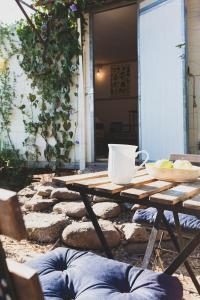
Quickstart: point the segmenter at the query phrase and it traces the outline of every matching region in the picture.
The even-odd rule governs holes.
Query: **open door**
[[[140,3],[139,12],[139,27],[138,32],[139,36],[138,40],[139,54],[139,96],[140,148],[148,151],[150,155],[150,159],[153,160],[164,158],[169,158],[170,153],[184,153],[187,151],[186,102],[186,79],[185,56],[185,17],[184,0],[157,0],[151,1],[147,0]]]

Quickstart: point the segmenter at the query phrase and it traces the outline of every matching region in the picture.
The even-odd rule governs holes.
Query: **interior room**
[[[137,59],[137,5],[130,5],[94,14],[94,66],[95,88],[95,148],[96,160],[106,159],[108,155],[108,143],[123,144],[127,144],[138,145],[138,82]]]

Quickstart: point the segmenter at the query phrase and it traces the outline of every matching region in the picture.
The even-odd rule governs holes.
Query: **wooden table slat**
[[[111,183],[109,178],[107,175],[106,177],[102,177],[86,179],[78,181],[74,181],[73,184],[87,188],[89,188],[98,187],[99,185]],[[146,175],[146,170],[140,170],[135,174],[134,178],[137,178]],[[137,181],[139,180],[140,182],[140,179],[137,179]]]
[[[103,184],[109,183],[110,181],[109,177],[99,177],[101,178],[96,178],[92,179],[79,181],[75,181],[74,184],[80,186],[88,188],[90,188]]]
[[[136,188],[132,188],[122,191],[121,194],[123,196],[136,199],[142,199],[146,197],[150,196],[154,194],[162,191],[167,190],[173,187],[174,185],[174,183],[163,181],[155,181],[143,185]]]
[[[184,184],[181,184],[175,187],[163,192],[154,194],[155,195],[150,196],[150,201],[163,204],[175,205],[175,204],[186,200],[200,193],[200,183],[198,180],[197,182]]]
[[[186,208],[191,209],[200,210],[200,195],[196,195],[196,196],[183,202],[183,206]]]
[[[103,177],[107,177],[108,173],[107,171],[103,171],[99,172],[89,173],[84,174],[74,175],[59,177],[55,177],[54,176],[53,181],[59,182],[62,182],[66,184],[71,184],[77,181],[92,179]]]
[[[143,175],[145,176],[141,176],[133,178],[133,179],[130,184],[124,185],[120,185],[112,183],[104,184],[100,185],[96,187],[96,190],[101,191],[107,192],[113,194],[120,192],[123,190],[127,189],[133,186],[138,186],[145,183],[155,181],[150,175]]]

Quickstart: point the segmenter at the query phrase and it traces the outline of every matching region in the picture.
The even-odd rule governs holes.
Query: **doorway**
[[[94,63],[94,108],[95,130],[95,156],[97,161],[107,159],[108,155],[108,143],[119,144],[130,144],[138,145],[138,70],[137,47],[137,5],[133,4],[128,6],[112,9],[106,11],[95,13],[93,19]]]

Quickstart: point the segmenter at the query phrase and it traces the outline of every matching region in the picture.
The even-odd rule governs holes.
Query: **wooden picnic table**
[[[200,231],[185,247],[184,244],[178,214],[183,213],[190,215],[200,216],[200,178],[193,182],[183,183],[177,183],[157,180],[150,176],[145,169],[137,171],[130,184],[126,185],[120,185],[110,182],[107,171],[60,177],[55,177],[53,181],[64,183],[69,189],[80,193],[82,201],[84,202],[87,212],[93,224],[97,234],[101,242],[103,248],[108,258],[113,258],[112,254],[98,222],[97,218],[93,211],[90,201],[88,199],[87,195],[94,195],[109,198],[121,203],[128,202],[148,207],[155,207],[158,212],[151,233],[143,261],[142,267],[147,269],[152,255],[158,232],[162,224],[168,232],[179,254],[164,272],[170,275],[174,273],[183,262],[200,295],[200,286],[187,259],[192,252],[200,243]],[[177,236],[174,233],[174,231],[168,223],[163,212],[167,210],[172,211],[174,217]]]

